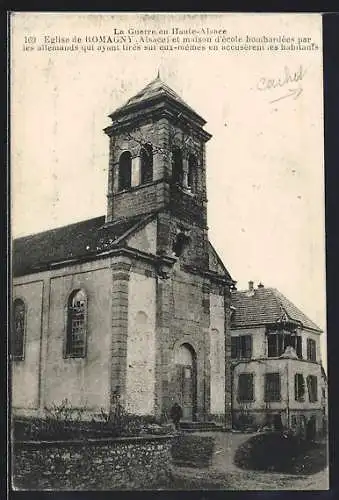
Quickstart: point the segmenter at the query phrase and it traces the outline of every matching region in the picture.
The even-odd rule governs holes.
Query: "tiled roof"
[[[125,104],[114,111],[110,116],[113,118],[115,114],[119,113],[123,110],[133,107],[145,102],[145,103],[150,101],[158,97],[167,97],[176,102],[180,105],[191,111],[194,115],[199,116],[182,98],[165,83],[161,79],[158,74],[157,78],[152,81],[145,87],[135,95],[128,100]],[[200,117],[201,120],[205,121]]]
[[[13,274],[16,276],[33,272],[50,264],[65,261],[71,259],[76,259],[96,254],[105,250],[130,229],[144,218],[145,216],[131,218],[117,222],[106,227],[103,227],[105,223],[105,216],[101,216],[95,218],[31,235],[15,239],[13,242]]]
[[[186,106],[187,105],[178,94],[174,91],[165,83],[160,79],[160,76],[156,76],[158,77],[152,81],[148,84],[140,91],[134,96],[127,101],[126,105],[135,104],[140,102],[144,100],[147,100],[155,96],[163,94],[164,95],[168,95],[182,104]]]
[[[237,328],[273,324],[281,320],[282,316],[287,320],[299,322],[306,328],[321,332],[322,330],[314,323],[301,311],[297,307],[275,288],[255,288],[253,296],[247,291],[236,291],[232,292],[232,305],[235,309],[232,315],[232,328]]]

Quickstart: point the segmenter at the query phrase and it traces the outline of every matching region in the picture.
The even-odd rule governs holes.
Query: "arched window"
[[[184,232],[183,231],[179,231],[176,236],[172,246],[173,253],[174,253],[176,257],[180,257],[183,253],[186,247],[187,247],[191,240],[189,236]]]
[[[66,350],[66,357],[84,357],[86,353],[86,330],[87,308],[87,296],[83,290],[74,290],[69,297],[67,309],[67,327]]]
[[[147,144],[141,149],[140,153],[140,157],[141,179],[141,184],[148,183],[146,182],[151,182],[153,179],[153,149],[151,144]]]
[[[174,183],[182,184],[183,182],[183,163],[182,154],[179,148],[173,148],[172,153],[172,179]]]
[[[131,175],[132,159],[130,151],[126,151],[121,154],[119,161],[119,190],[123,190],[128,189],[131,187]]]
[[[190,187],[193,192],[196,190],[196,186],[197,166],[197,162],[196,158],[192,153],[189,157],[188,164],[188,187]]]
[[[11,347],[12,355],[15,360],[22,360],[24,357],[24,346],[25,330],[26,314],[26,310],[24,302],[20,299],[16,299],[13,304],[12,321],[12,326]]]

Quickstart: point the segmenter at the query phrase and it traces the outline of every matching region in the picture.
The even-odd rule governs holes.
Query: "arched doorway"
[[[193,348],[190,344],[184,343],[177,350],[175,354],[176,399],[182,408],[183,412],[183,420],[192,421],[196,419],[196,378],[197,374],[196,365],[196,354]]]

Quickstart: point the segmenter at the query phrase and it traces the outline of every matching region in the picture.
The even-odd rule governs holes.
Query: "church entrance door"
[[[183,411],[183,415],[182,420],[191,421],[195,420],[196,414],[196,357],[194,349],[188,344],[182,344],[177,352],[175,360],[176,366],[176,398]]]

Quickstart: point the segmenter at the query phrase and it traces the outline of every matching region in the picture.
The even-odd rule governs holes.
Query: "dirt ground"
[[[233,458],[237,448],[255,434],[231,433],[212,433],[215,437],[216,441],[214,453],[210,467],[205,469],[174,467],[174,479],[175,485],[173,489],[198,489],[207,490],[214,489],[237,490],[327,490],[329,487],[329,473],[327,468],[313,475],[292,475],[279,473],[252,471],[246,471],[237,467],[233,462]],[[211,435],[211,433],[198,433],[201,435]]]

